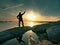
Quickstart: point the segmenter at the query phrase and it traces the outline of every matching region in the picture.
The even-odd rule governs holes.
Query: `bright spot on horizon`
[[[32,23],[31,21],[29,24],[30,27],[33,27],[34,25],[33,21]]]

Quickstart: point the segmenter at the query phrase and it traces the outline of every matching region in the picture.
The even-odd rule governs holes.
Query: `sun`
[[[29,14],[28,18],[32,20],[35,18],[34,14],[30,13],[32,14]]]
[[[34,13],[32,12],[30,12],[27,17],[29,20],[34,20],[36,17]]]

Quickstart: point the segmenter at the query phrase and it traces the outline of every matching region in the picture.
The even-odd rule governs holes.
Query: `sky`
[[[30,14],[31,11],[35,14],[36,18],[35,20],[38,21],[50,21],[48,20],[52,21],[56,20],[60,20],[60,0],[0,0],[0,21],[4,21],[5,19],[5,21],[9,20],[9,21],[13,20],[17,20],[16,17],[18,14],[20,10],[26,11],[26,13],[24,17],[23,15],[24,20],[28,20],[26,18],[27,14]]]

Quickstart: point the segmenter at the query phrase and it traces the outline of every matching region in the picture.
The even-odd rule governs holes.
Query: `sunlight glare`
[[[29,26],[32,27],[34,26],[34,23],[32,22],[30,22]]]
[[[31,11],[28,15],[28,19],[30,20],[34,20],[35,18],[35,14],[32,12]]]

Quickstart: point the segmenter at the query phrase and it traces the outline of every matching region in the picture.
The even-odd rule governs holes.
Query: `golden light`
[[[31,20],[33,20],[35,18],[34,14],[30,13],[32,14],[29,14],[28,18]]]
[[[29,26],[32,27],[34,26],[34,23],[32,22],[30,22]]]
[[[36,17],[34,13],[34,12],[31,11],[28,15],[27,18],[30,20],[34,20]]]

